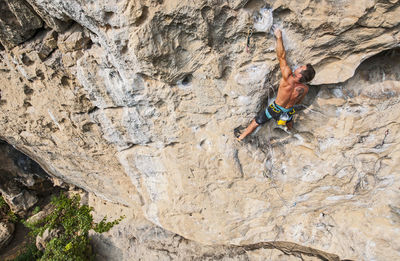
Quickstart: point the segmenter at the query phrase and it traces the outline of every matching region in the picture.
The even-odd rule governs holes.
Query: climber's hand
[[[282,37],[282,33],[280,29],[278,28],[277,27],[274,31],[274,33],[276,37],[277,38],[281,38]]]

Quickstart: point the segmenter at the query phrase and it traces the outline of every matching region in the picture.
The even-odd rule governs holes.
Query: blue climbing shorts
[[[274,102],[269,105],[266,109],[257,114],[255,118],[256,123],[260,125],[261,125],[265,124],[268,120],[273,119],[277,121],[279,120],[282,113],[287,113],[290,115],[290,119],[286,121],[289,122],[293,119],[293,116],[295,112],[294,108],[290,108],[286,109],[281,106],[277,105],[274,100]]]

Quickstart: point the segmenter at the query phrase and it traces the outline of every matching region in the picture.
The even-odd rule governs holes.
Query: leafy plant
[[[12,211],[2,196],[0,196],[0,220],[4,220],[3,221],[16,223],[18,222],[18,218],[16,214]]]
[[[38,259],[42,256],[42,254],[36,247],[34,243],[31,243],[26,246],[25,251],[20,254],[15,259],[14,257],[13,261],[30,261]]]
[[[17,223],[19,221],[18,217],[13,211],[9,210],[7,214],[8,218],[8,220],[14,223]]]
[[[32,214],[34,215],[40,212],[40,208],[41,207],[37,206],[33,209]]]
[[[3,197],[0,195],[0,208],[1,208],[6,205],[7,205]]]
[[[34,223],[24,223],[30,229],[33,236],[42,235],[46,229],[60,231],[57,236],[51,239],[47,244],[42,256],[39,260],[72,260],[76,261],[83,260],[92,260],[93,256],[89,240],[89,230],[93,230],[99,233],[107,232],[115,225],[119,223],[124,217],[123,215],[118,219],[111,222],[106,222],[106,217],[98,223],[94,222],[91,212],[93,208],[86,205],[80,205],[80,196],[78,195],[68,198],[65,194],[52,198],[52,203],[55,207],[54,211],[46,217]]]

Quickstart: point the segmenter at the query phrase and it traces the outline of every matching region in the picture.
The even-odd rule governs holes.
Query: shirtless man
[[[276,29],[274,32],[277,42],[276,47],[276,51],[279,61],[282,78],[280,82],[276,99],[272,104],[268,106],[266,110],[259,113],[251,123],[237,139],[241,141],[255,130],[259,126],[266,123],[269,119],[275,119],[279,125],[286,125],[289,130],[293,127],[293,116],[295,112],[293,106],[301,102],[307,93],[309,89],[304,83],[311,81],[315,77],[315,72],[311,64],[304,65],[298,68],[293,72],[287,64],[286,57],[286,53],[283,44],[282,37],[282,33],[280,29]]]

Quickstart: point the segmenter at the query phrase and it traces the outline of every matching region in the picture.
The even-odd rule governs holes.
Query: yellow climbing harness
[[[290,121],[295,113],[294,107],[292,110],[287,112],[283,112],[280,117],[277,121],[277,125],[286,125],[287,122]]]

